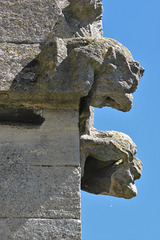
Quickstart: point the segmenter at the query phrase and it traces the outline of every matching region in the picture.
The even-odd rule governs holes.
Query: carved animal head
[[[132,99],[133,101],[132,93],[136,90],[140,80],[141,76],[143,76],[144,70],[138,62],[134,61],[131,54],[128,49],[116,41],[110,39],[106,39],[106,49],[105,49],[103,62],[100,69],[95,74],[95,78],[93,86],[90,93],[91,105],[95,107],[100,107],[107,106],[123,111],[129,111],[132,106]]]
[[[81,135],[81,157],[82,179],[82,185],[81,183],[82,190],[92,193],[97,194],[109,195],[113,196],[126,198],[128,199],[136,196],[137,190],[134,181],[140,178],[142,169],[142,162],[133,156],[136,154],[136,146],[130,138],[125,134],[113,131],[103,132],[92,129],[91,135]]]
[[[139,159],[135,158],[134,157],[130,163],[128,162],[127,164],[122,161],[121,164],[117,165],[115,168],[114,172],[111,177],[111,184],[109,190],[109,195],[127,198],[128,199],[133,197],[137,195],[137,190],[136,186],[134,182],[135,180],[140,178],[141,177],[142,165],[141,161]]]
[[[131,54],[128,49],[121,44],[115,40],[107,38],[77,38],[68,42],[67,45],[69,56],[70,67],[72,74],[73,82],[77,81],[85,83],[84,89],[88,89],[88,104],[94,107],[98,107],[109,106],[117,109],[123,111],[129,111],[132,106],[132,99],[133,101],[132,93],[136,90],[139,83],[140,79],[144,72],[144,70],[138,62],[134,61]]]

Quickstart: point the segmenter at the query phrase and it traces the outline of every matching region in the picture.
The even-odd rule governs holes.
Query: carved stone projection
[[[144,70],[133,58],[129,50],[115,40],[102,37],[102,4],[100,0],[1,0],[0,5],[0,101],[0,240],[40,240],[58,239],[72,240],[81,239],[80,204],[80,185],[83,190],[97,194],[105,194],[119,197],[130,198],[136,195],[136,189],[134,181],[140,177],[142,168],[141,162],[134,156],[136,152],[136,146],[127,135],[113,131],[107,132],[99,131],[93,128],[94,116],[94,107],[108,106],[124,112],[129,111],[132,106],[132,95],[137,87]]]
[[[82,179],[82,190],[92,193],[99,194],[109,195],[113,196],[126,198],[128,199],[136,196],[137,192],[134,180],[139,179],[141,175],[142,165],[141,161],[133,156],[136,154],[136,146],[130,138],[125,134],[119,132],[111,131],[106,132],[100,131],[95,130],[97,129],[92,128],[89,135],[81,135],[81,153]]]
[[[7,91],[8,103],[9,104],[16,105],[21,93],[22,93],[20,100],[22,102],[36,106],[41,104],[41,106],[49,104],[53,107],[61,106],[78,105],[80,98],[87,96],[88,97],[82,99],[81,111],[83,112],[83,105],[86,105],[96,107],[109,106],[124,111],[130,110],[132,103],[132,94],[137,88],[140,78],[143,74],[144,70],[139,64],[140,63],[134,61],[130,52],[122,45],[116,41],[111,39],[103,38],[93,39],[95,38],[84,38],[62,39],[56,38],[55,40],[46,44],[39,55],[30,62],[12,79],[11,77],[1,82],[1,90]],[[50,103],[46,103],[45,98],[50,98]],[[0,101],[3,105],[3,94]],[[4,94],[4,102],[5,104],[6,94]],[[13,54],[17,55],[16,48]],[[22,59],[24,54],[20,52]],[[12,101],[14,97],[16,101]]]

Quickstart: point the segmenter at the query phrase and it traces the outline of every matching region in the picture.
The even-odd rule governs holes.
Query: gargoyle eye
[[[139,68],[134,64],[129,67],[131,67],[131,71],[135,74],[137,74],[139,70]]]

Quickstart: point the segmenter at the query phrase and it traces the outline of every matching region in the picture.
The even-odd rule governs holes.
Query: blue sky
[[[145,69],[145,73],[141,80],[138,88],[134,95],[133,107],[129,112],[125,113],[112,109],[106,107],[102,109],[95,109],[95,127],[99,130],[114,130],[126,133],[130,136],[137,145],[137,156],[143,163],[143,170],[141,179],[136,181],[138,190],[138,194],[135,198],[128,200],[106,196],[98,196],[86,193],[82,191],[82,240],[160,240],[160,147],[160,56],[160,0],[103,0],[103,6],[104,10],[103,17],[103,23],[104,37],[116,39],[130,50],[135,60],[139,62]]]

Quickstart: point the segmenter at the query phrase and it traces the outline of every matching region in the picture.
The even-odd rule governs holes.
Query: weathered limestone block
[[[81,100],[79,113],[80,115],[80,135],[89,134],[90,136],[90,132],[94,125],[94,107],[90,106],[88,106],[88,103],[87,103],[85,98],[82,98]]]
[[[70,165],[79,166],[80,163],[79,158],[79,130],[78,125],[79,119],[79,115],[77,111],[53,110],[40,110],[35,111],[37,115],[30,109],[18,109],[0,108],[0,123],[1,121],[0,130],[0,150],[0,165],[5,164],[3,165],[22,164],[27,164],[39,166],[43,165],[50,166],[56,165],[59,166],[66,165]]]
[[[101,0],[78,0],[80,1],[74,0],[36,0],[32,1],[28,0],[2,0],[0,3],[0,64],[0,87],[1,91],[0,104],[11,104],[15,106],[24,105],[22,106],[39,107],[46,107],[46,103],[48,108],[57,107],[62,109],[67,108],[78,109],[79,101],[79,94],[77,97],[77,93],[71,95],[65,92],[62,97],[59,92],[52,94],[48,90],[46,93],[41,91],[36,90],[36,95],[33,93],[35,89],[35,82],[37,77],[37,73],[35,57],[39,54],[44,44],[50,40],[52,40],[56,37],[63,38],[91,36],[96,37],[102,37],[102,5]],[[53,60],[47,64],[50,68],[50,72],[55,70],[53,66]],[[22,84],[23,92],[19,91],[21,83]],[[31,92],[27,92],[29,85]],[[12,91],[13,87],[15,91]]]
[[[51,39],[55,37],[67,38],[77,36],[89,36],[98,37],[102,36],[102,4],[100,0],[96,0],[92,1],[88,0],[57,0],[36,0],[32,1],[28,0],[1,0],[0,5],[0,42],[25,43],[44,43]]]
[[[54,240],[80,240],[81,238],[81,224],[80,220],[72,219],[37,219],[15,218],[9,219],[11,218],[2,218],[4,219],[0,219],[0,236],[1,240]]]
[[[0,218],[38,218],[59,219],[63,218],[68,219],[80,219],[80,171],[77,167],[61,166],[34,166],[15,164],[17,165],[0,165],[0,210]]]
[[[76,30],[72,31],[76,37],[82,37],[86,36],[101,37],[102,35],[102,5],[101,0],[69,0],[70,3],[67,8],[63,11],[66,19],[70,26],[74,29]]]
[[[129,198],[136,196],[137,190],[133,180],[140,179],[142,168],[142,162],[133,156],[136,154],[136,146],[131,139],[125,134],[119,132],[111,131],[98,131],[95,129],[91,129],[90,135],[81,135],[81,158],[82,178],[82,182],[81,189],[91,193],[109,195],[118,197]]]
[[[16,108],[5,106],[1,106],[0,111],[0,135],[1,139],[0,144],[0,222],[0,240],[35,239],[35,240],[42,239],[81,239],[80,212],[80,186],[81,178],[79,148],[79,130],[78,126],[79,120],[79,115],[77,111],[73,110],[57,109],[52,110],[18,107]]]
[[[32,63],[33,64],[29,63],[40,53],[39,44],[20,44],[10,43],[4,42],[6,43],[0,43],[0,87],[1,91],[9,90],[10,89],[15,77],[21,72],[21,70],[29,64],[32,65],[30,68],[33,68],[34,64]],[[35,75],[34,71],[31,72],[27,71],[27,67],[26,70],[25,74],[23,74],[23,80],[24,82],[28,81],[32,82],[32,78],[33,80]]]

